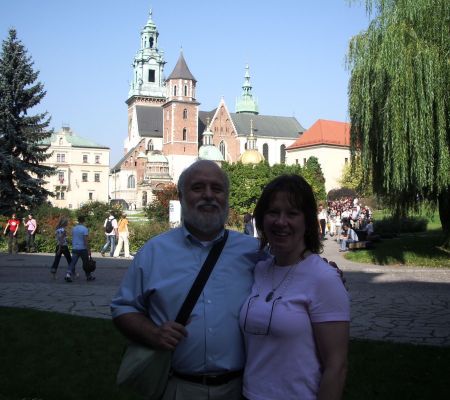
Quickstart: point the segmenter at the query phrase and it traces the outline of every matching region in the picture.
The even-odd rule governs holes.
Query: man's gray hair
[[[217,168],[220,172],[224,182],[225,190],[228,197],[229,191],[229,187],[230,185],[228,176],[215,162],[208,160],[198,160],[191,165],[182,172],[178,180],[177,187],[178,192],[180,197],[183,197],[184,192],[186,188],[185,187],[186,179],[193,173],[203,165],[209,165],[212,167]]]

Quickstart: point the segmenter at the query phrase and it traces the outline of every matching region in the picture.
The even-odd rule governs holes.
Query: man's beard
[[[216,201],[200,201],[191,208],[186,203],[182,197],[181,202],[182,214],[184,222],[188,225],[205,234],[216,232],[223,228],[228,215],[228,205],[227,203],[224,210]],[[199,208],[205,205],[209,205],[217,207],[217,212],[202,212]]]

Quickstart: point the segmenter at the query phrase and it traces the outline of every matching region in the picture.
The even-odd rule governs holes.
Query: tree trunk
[[[445,249],[450,250],[450,187],[448,187],[447,190],[440,193],[438,200],[439,204],[439,214],[442,228],[444,235],[444,241],[442,245]]]

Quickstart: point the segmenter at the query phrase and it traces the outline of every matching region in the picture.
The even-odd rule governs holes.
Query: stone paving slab
[[[360,265],[347,260],[338,251],[338,245],[332,239],[324,242],[324,256],[336,262],[345,273],[346,283],[351,299],[352,318],[351,323],[351,337],[365,339],[385,340],[397,342],[443,346],[450,346],[450,269],[407,268],[403,266],[394,266]],[[63,278],[67,263],[62,258],[57,278],[53,280],[49,271],[53,258],[53,254],[20,254],[12,256],[0,252],[0,306],[24,307],[98,318],[110,318],[109,303],[131,261],[126,259],[114,259],[93,254],[97,262],[96,281],[88,282],[84,279],[80,261],[77,266],[81,276],[71,284],[64,282]]]

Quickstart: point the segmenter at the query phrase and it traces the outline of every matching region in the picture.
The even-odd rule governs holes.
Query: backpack
[[[113,219],[109,219],[108,217],[108,219],[105,226],[105,232],[109,234],[110,233],[113,231],[113,226],[112,222],[114,218]]]

